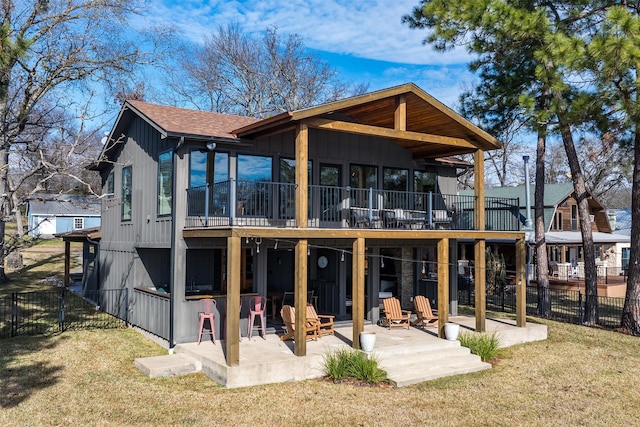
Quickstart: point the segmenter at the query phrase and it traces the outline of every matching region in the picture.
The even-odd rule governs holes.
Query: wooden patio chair
[[[322,337],[324,335],[330,334],[335,336],[334,329],[334,322],[335,316],[331,315],[318,315],[315,308],[312,304],[307,304],[307,320],[314,319],[318,322],[318,336]]]
[[[433,314],[429,299],[422,295],[414,296],[414,306],[417,315],[417,319],[412,322],[412,326],[420,325],[423,327],[431,326],[436,327],[438,326],[438,317]]]
[[[383,304],[385,313],[386,321],[385,325],[389,327],[390,330],[393,327],[405,327],[405,325],[408,330],[410,327],[410,323],[411,311],[407,310],[402,310],[398,299],[394,297],[383,299]]]
[[[285,325],[287,332],[279,338],[283,341],[294,337],[295,331],[295,308],[289,305],[284,305],[281,310],[281,316]],[[310,338],[314,340],[318,339],[319,321],[316,319],[309,319],[307,318],[305,323],[307,339]]]

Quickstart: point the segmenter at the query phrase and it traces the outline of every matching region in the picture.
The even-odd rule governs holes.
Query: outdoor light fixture
[[[341,253],[341,262],[344,262],[345,258],[344,253],[344,249]]]
[[[207,150],[211,152],[215,150],[217,145],[215,142],[208,142],[206,145]]]
[[[274,246],[273,250],[274,249],[275,251],[278,247],[278,240],[276,240]]]

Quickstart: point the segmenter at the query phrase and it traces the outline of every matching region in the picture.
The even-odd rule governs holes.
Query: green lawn
[[[57,425],[136,426],[174,425],[199,426],[287,425],[372,426],[426,425],[443,426],[606,426],[637,425],[640,418],[640,339],[610,331],[542,320],[549,328],[549,340],[502,349],[499,361],[492,370],[442,379],[404,388],[373,388],[315,380],[228,390],[219,386],[203,374],[151,379],[136,370],[133,363],[134,358],[165,354],[163,349],[131,329],[73,331],[45,336],[24,336],[0,340],[0,426],[50,426]],[[33,255],[24,271],[15,275],[10,286],[45,287],[38,279],[61,271],[62,258],[55,254]]]
[[[0,341],[0,425],[25,426],[48,425],[203,425],[391,425],[483,426],[636,425],[640,414],[640,340],[610,331],[545,321],[549,328],[549,340],[504,349],[498,364],[490,371],[448,378],[399,389],[360,387],[317,380],[229,390],[222,388],[202,374],[171,378],[149,379],[133,367],[133,358],[163,354],[163,350],[133,330],[105,330],[70,332],[54,336],[20,337]]]

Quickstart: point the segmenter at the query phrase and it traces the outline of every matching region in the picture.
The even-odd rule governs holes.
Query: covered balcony
[[[427,229],[474,230],[474,212],[476,204],[475,196],[433,193],[410,192],[330,186],[310,185],[308,189],[308,215],[307,228],[353,228],[414,230]],[[264,227],[297,227],[295,216],[296,184],[275,182],[249,181],[231,179],[226,181],[187,189],[187,199],[186,228],[211,228],[237,226]],[[485,197],[484,202],[484,213],[487,230],[504,231],[518,231],[519,199]]]

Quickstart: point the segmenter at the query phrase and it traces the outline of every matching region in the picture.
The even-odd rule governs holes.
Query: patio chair
[[[393,327],[405,327],[405,325],[408,330],[410,327],[410,323],[411,311],[401,309],[400,303],[398,299],[394,297],[390,298],[383,299],[383,303],[385,314],[386,320],[384,325],[389,327],[390,330]]]
[[[215,344],[215,313],[211,306],[215,309],[217,303],[216,303],[215,299],[202,299],[202,303],[203,311],[198,313],[199,321],[198,346],[201,342],[201,340],[203,333],[203,329],[205,335],[210,335],[214,344]],[[209,331],[204,330],[204,323],[208,319],[210,327]]]
[[[252,334],[254,328],[259,330],[261,335],[263,339],[266,339],[266,305],[267,299],[262,296],[255,296],[250,298],[248,326],[248,331],[247,335],[249,340],[251,340]],[[260,321],[260,326],[254,326],[255,320],[257,316]]]
[[[417,319],[412,322],[412,326],[421,325],[419,326],[426,327],[430,326],[437,327],[438,325],[438,317],[433,314],[429,300],[424,295],[419,295],[414,297],[414,307],[416,311]]]
[[[396,224],[398,228],[402,227],[403,228],[410,228],[414,220],[410,212],[406,212],[402,209],[394,209],[393,211]]]
[[[279,338],[282,342],[295,336],[295,308],[289,305],[284,305],[281,310],[281,316],[285,325],[287,332]],[[305,324],[307,339],[317,340],[318,337],[319,323],[317,319],[306,319]]]
[[[315,319],[318,324],[318,336],[321,337],[328,334],[335,335],[334,330],[334,322],[335,316],[331,315],[318,315],[313,305],[308,303],[307,308],[307,319]]]

